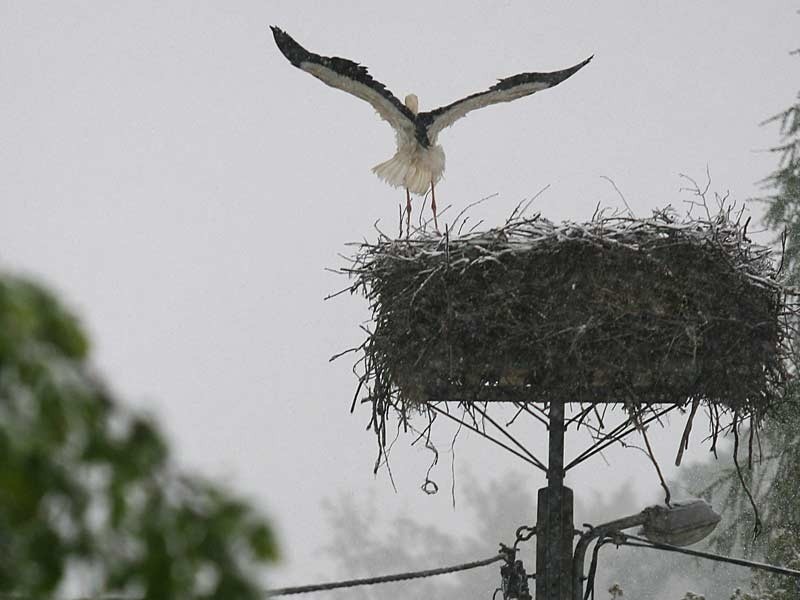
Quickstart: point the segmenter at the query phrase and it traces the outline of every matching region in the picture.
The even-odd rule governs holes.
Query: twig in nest
[[[527,201],[523,200],[516,206],[506,221],[506,225],[510,224],[516,219],[524,216],[531,204],[550,188],[550,184],[547,184],[535,194]]]
[[[456,484],[455,479],[455,444],[463,426],[463,422],[459,421],[458,426],[451,441],[450,449],[451,453],[451,491],[452,505],[455,510],[456,504],[455,488]]]
[[[734,413],[733,422],[734,447],[733,458],[736,471],[740,482],[750,502],[754,515],[753,541],[759,536],[762,530],[762,524],[759,513],[758,508],[750,490],[744,479],[738,459],[738,450],[739,444],[738,425],[739,421],[737,413]]]
[[[493,193],[469,204],[460,212],[456,216],[452,224],[451,229],[455,227],[459,220],[464,215],[472,208],[476,206],[497,196],[498,196],[498,193]]]
[[[661,485],[665,492],[665,504],[669,507],[671,507],[671,493],[662,473],[658,462],[655,457],[646,432],[646,427],[642,425],[640,416],[637,412],[633,412],[632,415],[637,428],[641,433],[647,449],[647,453],[656,470]]]
[[[402,423],[398,421],[396,435],[384,452],[383,460],[375,469],[376,473],[380,466],[385,466],[390,480],[391,485],[395,493],[398,492],[389,460],[389,455],[394,445],[399,438]]]
[[[694,206],[698,205],[704,208],[707,217],[709,221],[712,221],[712,216],[708,208],[706,197],[712,181],[708,164],[706,167],[706,178],[707,178],[705,187],[701,190],[697,181],[693,178],[680,172],[679,176],[689,181],[693,187],[682,187],[680,191],[688,191],[699,197],[701,201],[699,202],[687,201],[690,205]]]
[[[709,405],[709,418],[712,429],[712,444],[710,450],[714,455],[715,459],[718,460],[717,443],[720,431],[720,424],[719,411],[717,406],[712,404],[713,405]]]
[[[684,451],[688,449],[688,444],[694,418],[700,403],[699,398],[695,398],[692,402],[692,404],[688,419],[684,429],[675,463],[676,466],[680,466]]]
[[[429,466],[425,476],[425,480],[421,487],[424,492],[429,495],[433,495],[437,493],[439,488],[435,481],[431,480],[430,477],[431,472],[438,463],[439,458],[439,454],[438,450],[432,442],[430,436],[430,426],[425,439],[425,448],[429,450],[433,453],[433,458],[431,463]],[[429,407],[429,417],[431,424],[435,418],[435,417]]]
[[[635,215],[628,204],[624,196],[617,186],[615,182],[609,177],[601,174],[600,178],[605,180],[609,182],[612,186],[624,204],[627,210],[630,217],[635,217]]]

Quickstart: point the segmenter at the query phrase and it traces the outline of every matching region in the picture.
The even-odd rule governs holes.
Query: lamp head
[[[642,529],[639,533],[651,541],[678,546],[687,546],[695,543],[707,537],[716,527],[721,520],[721,516],[715,512],[709,503],[700,498],[681,502],[674,502],[671,507],[661,506],[655,506],[644,509],[648,514]]]

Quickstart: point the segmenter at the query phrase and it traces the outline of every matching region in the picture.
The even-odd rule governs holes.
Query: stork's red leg
[[[434,182],[432,179],[431,184],[431,206],[433,214],[435,228],[437,232],[439,231],[438,227],[437,214],[437,210],[435,196]]]
[[[407,199],[406,211],[407,231],[407,238],[410,234],[410,220],[412,208],[411,203],[410,192],[407,187],[406,191]]]

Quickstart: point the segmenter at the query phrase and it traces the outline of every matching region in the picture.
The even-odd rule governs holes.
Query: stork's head
[[[405,106],[415,115],[418,113],[419,105],[418,97],[414,94],[410,94],[405,97],[404,102]]]

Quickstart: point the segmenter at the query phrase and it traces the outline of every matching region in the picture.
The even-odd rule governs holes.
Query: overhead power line
[[[273,589],[266,592],[266,596],[269,597],[307,593],[367,585],[395,582],[435,576],[487,566],[506,559],[506,554],[498,554],[490,558],[452,566],[420,571],[402,573],[368,578],[356,579],[302,586]]]
[[[646,547],[693,556],[736,565],[748,567],[752,569],[762,570],[778,574],[794,577],[800,580],[800,571],[780,566],[757,562],[739,558],[729,557],[672,545],[653,541],[629,534],[622,534],[620,544],[635,547]]]
[[[340,581],[293,587],[278,588],[265,591],[265,596],[270,597],[308,593],[360,586],[404,581],[441,575],[468,570],[492,564],[499,561],[508,560],[509,554],[502,552],[487,559],[428,570],[408,572],[367,578]],[[71,600],[147,600],[141,597],[110,594],[100,594],[98,595],[72,598]],[[10,594],[0,594],[0,600],[33,600],[33,596],[12,593]]]

